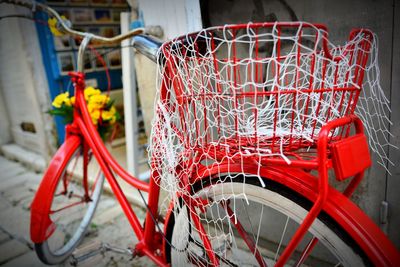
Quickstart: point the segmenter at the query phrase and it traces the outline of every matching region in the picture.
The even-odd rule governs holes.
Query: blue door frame
[[[52,100],[59,94],[68,90],[71,90],[71,86],[69,76],[61,74],[58,62],[57,53],[53,39],[54,38],[48,26],[42,23],[36,22],[36,27],[38,34],[42,55],[42,59],[47,77],[51,100]],[[104,71],[95,71],[86,74],[86,79],[96,79],[98,86],[101,90],[107,90],[107,79]],[[109,70],[111,81],[111,89],[122,88],[122,73],[121,69],[111,69]],[[58,143],[62,144],[65,138],[65,125],[62,118],[56,116],[54,117],[58,138]],[[42,22],[47,22],[48,16],[43,12],[35,12],[35,20]],[[68,52],[73,52],[76,60],[77,51],[76,49],[72,49]]]

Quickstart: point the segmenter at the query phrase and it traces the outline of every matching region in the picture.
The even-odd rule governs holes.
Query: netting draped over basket
[[[326,27],[300,22],[290,23],[261,23],[215,27],[174,39],[161,47],[159,56],[158,88],[150,149],[152,171],[159,175],[162,187],[175,199],[177,195],[194,198],[192,185],[196,183],[198,177],[210,177],[217,183],[232,180],[250,165],[260,168],[265,157],[284,158],[289,164],[292,159],[311,159],[316,156],[315,149],[320,129],[329,121],[355,113],[361,118],[365,126],[371,148],[379,157],[379,163],[385,166],[387,160],[386,150],[389,143],[389,104],[379,83],[376,36],[368,30],[355,30],[351,32],[348,42],[338,47],[328,41]],[[337,140],[349,134],[348,128],[337,128],[331,138]],[[213,221],[206,217],[201,220],[209,224]]]
[[[363,119],[369,138],[371,149],[379,155],[381,164],[385,165],[388,140],[389,104],[379,84],[376,36],[367,30],[353,30],[346,45],[335,46],[328,41],[326,27],[305,23],[267,23],[228,26],[212,28],[178,38],[162,46],[159,56],[158,92],[150,151],[154,167],[168,184],[168,190],[176,191],[183,174],[191,176],[193,166],[200,162],[207,166],[227,159],[250,155],[258,157],[274,156],[281,157],[290,162],[290,156],[300,149],[309,149],[314,147],[321,127],[331,120],[355,113]],[[337,129],[333,135],[341,137],[349,133],[344,129]]]

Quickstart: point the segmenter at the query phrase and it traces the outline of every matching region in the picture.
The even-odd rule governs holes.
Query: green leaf
[[[111,108],[114,104],[115,100],[111,99],[110,100],[106,105],[105,108],[106,110],[110,110]]]
[[[68,113],[64,110],[60,109],[52,109],[54,110],[50,110],[47,112],[51,115],[66,116],[67,114]]]

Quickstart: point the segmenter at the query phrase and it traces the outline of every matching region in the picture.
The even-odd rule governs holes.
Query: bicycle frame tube
[[[362,179],[363,173],[358,173],[342,195],[329,186],[327,173],[331,163],[327,156],[329,133],[334,128],[348,124],[355,123],[357,133],[363,132],[361,121],[354,116],[349,116],[330,122],[320,131],[318,141],[318,159],[307,162],[300,160],[292,160],[290,166],[284,160],[271,158],[264,160],[268,167],[260,170],[257,166],[248,166],[229,164],[225,166],[221,164],[215,174],[223,173],[225,167],[227,172],[241,172],[254,173],[286,185],[291,189],[302,188],[304,196],[312,200],[314,204],[278,260],[276,266],[282,266],[289,258],[317,216],[324,210],[350,234],[368,255],[372,255],[372,261],[377,265],[393,265],[396,254],[396,250],[374,224],[345,197],[349,197]],[[85,50],[93,35],[86,34],[79,48],[78,55],[78,72],[70,74],[74,83],[76,100],[73,123],[67,131],[68,137],[64,148],[60,150],[60,156],[82,144],[85,149],[91,149],[125,214],[139,242],[135,247],[135,252],[140,256],[145,255],[161,266],[168,266],[165,259],[158,252],[162,245],[161,239],[157,239],[156,224],[154,219],[158,217],[158,205],[160,188],[157,182],[159,174],[153,171],[149,184],[144,182],[126,172],[114,159],[104,145],[98,132],[92,122],[84,95],[85,84],[83,71],[84,67],[83,57]],[[145,226],[141,224],[120,186],[115,175],[119,176],[130,185],[138,189],[149,193]],[[32,221],[37,221],[36,225],[31,226],[32,232],[39,233],[31,239],[36,243],[43,242],[51,233],[51,222],[44,215],[43,208],[39,209],[39,198],[35,198],[36,202],[32,203]],[[143,36],[133,37],[133,47],[153,61],[157,61],[156,53],[161,44],[150,38]],[[212,251],[212,246],[202,225],[191,207],[191,217],[200,234],[204,245],[207,249],[208,256],[214,265],[218,265],[218,259]],[[249,238],[247,243],[261,265],[265,264],[259,252]],[[55,163],[49,168],[50,172],[59,172],[64,169],[66,162]],[[300,168],[317,169],[319,174],[318,179],[302,170]],[[195,177],[195,181],[212,176],[212,171],[208,170],[203,177]],[[58,180],[51,177],[43,180],[51,185]],[[46,198],[45,209],[50,202],[48,198],[38,192],[41,198]],[[86,191],[88,181],[84,178],[83,183]],[[311,248],[317,242],[316,238],[311,244]],[[308,249],[304,254],[305,256],[312,250]],[[168,225],[168,213],[165,225]],[[240,230],[240,222],[236,227]],[[377,240],[383,242],[378,244]],[[246,241],[246,236],[242,234]]]
[[[120,204],[139,241],[135,248],[135,252],[139,255],[146,255],[159,265],[162,266],[167,265],[160,255],[156,255],[155,251],[162,247],[162,242],[156,242],[154,238],[155,230],[155,223],[151,216],[158,217],[158,209],[159,187],[153,175],[149,183],[144,182],[126,172],[113,158],[105,146],[91,120],[84,95],[84,91],[85,85],[83,72],[84,66],[83,58],[86,48],[94,36],[90,34],[85,34],[78,51],[78,64],[76,73],[69,73],[74,84],[76,101],[72,124],[67,127],[67,140],[81,140],[83,137],[82,143],[88,148],[92,149],[93,153],[97,160],[112,190]],[[150,215],[148,210],[145,227],[142,226],[116,179],[115,174],[119,176],[129,184],[138,189],[149,193],[148,202],[148,207],[152,214]],[[41,201],[40,205],[33,205],[33,208],[41,206],[41,208],[37,208],[38,212],[32,211],[33,222],[31,229],[35,229],[32,236],[33,241],[39,243],[47,239],[51,232],[49,228],[51,225],[51,221],[41,215],[44,206],[49,205],[52,200],[46,196],[45,201]],[[137,49],[148,57],[155,62],[157,49],[161,44],[150,38],[141,37],[136,40]],[[82,142],[78,142],[66,142],[67,148],[59,151],[63,155],[65,150],[71,151]],[[53,174],[56,168],[52,168],[48,175],[49,179],[44,179],[47,185],[58,181]],[[56,167],[60,164],[51,164],[50,166]],[[85,186],[88,181],[82,181]],[[63,170],[60,166],[58,171]],[[38,231],[39,228],[44,231]]]
[[[87,107],[86,101],[84,97],[84,77],[83,73],[71,74],[75,87],[76,106],[77,110],[74,114],[74,120],[73,124],[77,126],[85,141],[92,150],[111,187],[113,192],[120,204],[139,241],[135,248],[136,252],[140,255],[147,255],[159,265],[164,265],[162,258],[154,254],[155,250],[161,246],[154,241],[155,224],[148,213],[145,228],[142,227],[141,224],[118,183],[113,173],[113,171],[132,186],[138,189],[149,193],[148,206],[152,213],[157,217],[158,207],[159,188],[153,177],[151,178],[150,185],[128,174],[112,157],[104,145],[96,129],[92,123]],[[86,37],[82,43],[79,55],[83,55],[84,46],[89,42],[90,37]],[[81,64],[83,62],[78,60]]]
[[[76,102],[81,112],[81,115],[74,118],[74,122],[78,127],[85,141],[92,150],[94,155],[98,161],[100,166],[103,171],[106,178],[110,185],[113,192],[120,204],[140,243],[135,248],[138,254],[145,254],[158,264],[163,265],[165,264],[160,257],[154,255],[154,252],[158,244],[150,241],[154,240],[155,223],[150,219],[146,221],[145,229],[142,227],[135,213],[131,207],[127,199],[117,181],[112,171],[120,175],[120,171],[113,168],[112,157],[104,146],[99,135],[91,122],[86,106],[86,102],[83,94],[83,90],[77,86],[76,95]],[[154,216],[157,216],[157,209],[159,188],[153,177],[149,185],[130,175],[124,171],[124,175],[129,177],[130,184],[136,188],[149,192],[149,196],[148,205]]]
[[[136,246],[136,249],[139,254],[146,254],[159,265],[163,265],[161,258],[154,255],[154,252],[157,245],[151,242],[154,238],[155,224],[152,219],[146,220],[146,228],[142,227],[136,215],[119,185],[113,173],[114,172],[137,189],[149,192],[149,207],[153,214],[157,216],[157,209],[159,188],[153,177],[151,178],[150,185],[132,176],[125,171],[116,163],[103,144],[97,131],[92,123],[87,109],[83,91],[84,86],[83,81],[83,75],[77,78],[73,78],[76,85],[76,103],[81,115],[74,116],[74,122],[78,127],[84,139],[92,150],[102,169],[106,178],[110,185],[112,190],[120,204],[139,241],[139,245]]]
[[[52,232],[52,223],[47,214],[52,200],[45,191],[54,187],[67,163],[65,159],[70,157],[72,152],[81,144],[85,151],[91,149],[123,210],[139,242],[135,247],[135,252],[140,256],[145,255],[161,266],[168,266],[166,259],[157,252],[165,242],[158,238],[160,234],[156,232],[156,224],[155,220],[158,216],[158,205],[160,188],[157,182],[160,178],[158,172],[153,172],[149,183],[144,182],[126,172],[114,159],[103,143],[97,130],[92,122],[84,95],[84,53],[91,39],[96,39],[105,43],[115,43],[132,36],[132,45],[141,53],[154,62],[157,62],[157,53],[162,44],[151,37],[136,35],[142,33],[145,29],[137,29],[126,34],[110,38],[101,37],[91,34],[71,30],[65,21],[53,10],[39,3],[38,7],[55,16],[64,30],[73,35],[83,37],[78,53],[77,72],[70,74],[74,83],[76,100],[73,123],[67,127],[67,138],[65,143],[53,159],[32,204],[31,230],[32,240],[36,243],[40,243],[47,239]],[[399,265],[397,251],[366,215],[347,199],[353,192],[363,177],[363,171],[357,174],[342,195],[329,186],[327,174],[332,162],[328,157],[328,141],[330,131],[337,127],[354,123],[357,133],[363,133],[361,121],[354,116],[348,116],[328,123],[320,131],[318,141],[318,158],[312,161],[292,160],[290,166],[283,159],[271,158],[263,161],[263,167],[249,165],[248,166],[229,164],[225,167],[223,163],[215,171],[216,176],[225,172],[239,172],[254,173],[283,184],[291,189],[302,188],[302,195],[311,200],[314,204],[295,233],[279,258],[276,266],[283,266],[289,258],[313,222],[323,209],[341,226],[350,234],[376,265]],[[130,185],[138,189],[149,193],[145,226],[141,224],[120,186],[115,175],[119,176]],[[190,215],[207,250],[207,254],[214,266],[218,265],[219,261],[212,249],[211,242],[192,206]],[[260,265],[265,265],[262,257],[250,238],[247,238],[239,222],[236,227],[251,250],[255,255]],[[315,25],[320,29],[324,30],[322,34],[322,48],[327,58],[337,61],[341,58],[331,55],[328,47],[326,27],[322,25]],[[304,252],[298,264],[306,257],[318,240],[313,238],[309,247]],[[317,169],[320,176],[314,177],[301,169]],[[214,176],[208,168],[203,177],[193,177],[195,181]],[[86,174],[83,179],[83,186],[86,192],[89,188]],[[287,23],[280,26],[299,26],[299,23]],[[166,69],[173,72],[175,67],[168,65]],[[163,90],[160,97],[165,98]],[[169,213],[165,224],[168,225]],[[305,23],[302,27],[310,27]],[[27,7],[31,4],[21,4]],[[268,23],[258,25],[270,25]],[[364,77],[360,76],[359,81]]]

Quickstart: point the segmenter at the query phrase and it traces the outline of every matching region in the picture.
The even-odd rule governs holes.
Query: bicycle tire
[[[95,158],[88,149],[87,153],[88,161],[87,168],[84,168],[83,157],[83,145],[81,144],[75,149],[70,158],[66,160],[68,162],[60,176],[56,178],[57,185],[53,195],[49,217],[56,217],[51,220],[55,223],[56,227],[52,234],[43,243],[35,243],[35,250],[40,260],[46,264],[52,265],[61,263],[68,259],[75,249],[81,242],[86,232],[96,210],[103,189],[104,175],[99,167]],[[94,173],[95,177],[94,181],[88,191],[92,193],[88,200],[84,195],[80,196],[84,191],[82,176],[89,175],[89,172]],[[71,202],[73,198],[78,198],[81,197],[82,202]],[[81,181],[76,183],[71,180],[72,175]],[[65,217],[61,218],[60,214],[53,215],[57,213],[64,213]],[[66,200],[66,204],[60,203]],[[65,181],[69,179],[66,186]],[[61,208],[60,205],[66,206]]]
[[[263,215],[253,221],[262,221],[257,229],[259,234],[261,225],[265,226],[265,211],[270,213],[266,216],[274,215],[271,211],[287,216],[292,224],[296,224],[304,218],[313,204],[298,193],[278,183],[266,180],[266,185],[263,189],[258,181],[258,177],[237,175],[238,176],[220,180],[228,182],[204,185],[196,191],[195,196],[208,197],[230,199],[235,195],[236,201],[246,199],[247,203],[255,202],[263,205]],[[331,218],[326,213],[321,213],[309,230],[305,239],[300,245],[292,256],[290,264],[299,259],[301,252],[312,236],[317,237],[319,241],[316,249],[304,263],[309,266],[372,266],[367,256],[342,228]],[[195,261],[207,258],[205,248],[199,248],[200,240],[198,234],[187,215],[188,207],[183,204],[175,214],[173,230],[170,236],[171,245],[169,252],[172,266],[187,266]],[[259,266],[255,258],[251,256],[252,252],[248,251],[246,255],[236,247],[236,255],[230,255],[227,248],[231,246],[230,250],[234,251],[233,243],[229,244],[218,244],[217,234],[213,233],[210,240],[213,245],[214,250],[218,250],[220,265],[245,266]],[[255,237],[253,232],[253,239],[258,241],[257,246],[268,266],[274,265],[277,259],[271,259],[272,248],[276,247],[276,240],[265,240],[260,234]],[[204,223],[210,216],[210,209],[207,215],[200,215],[204,227],[214,232],[221,229],[225,226],[229,229],[226,216],[216,216],[221,214],[211,210],[211,220],[225,222],[214,228]],[[240,221],[244,221],[240,212],[248,211],[245,207],[244,210],[236,208],[235,216]],[[278,253],[282,253],[283,248],[289,239],[279,246]],[[208,260],[199,263],[197,262],[193,265],[209,265]],[[268,219],[268,223],[279,221],[278,216],[272,220]],[[251,227],[245,226],[246,232],[251,232]],[[234,237],[236,244],[243,242],[235,239],[239,237]],[[201,255],[189,255],[191,254],[201,253]],[[340,265],[336,262],[331,260],[338,260]],[[234,231],[228,230],[234,235]],[[260,244],[266,245],[263,248]],[[274,228],[272,232],[278,230]],[[271,231],[266,231],[269,235]],[[224,233],[227,237],[229,233]],[[215,249],[217,244],[219,248]]]

